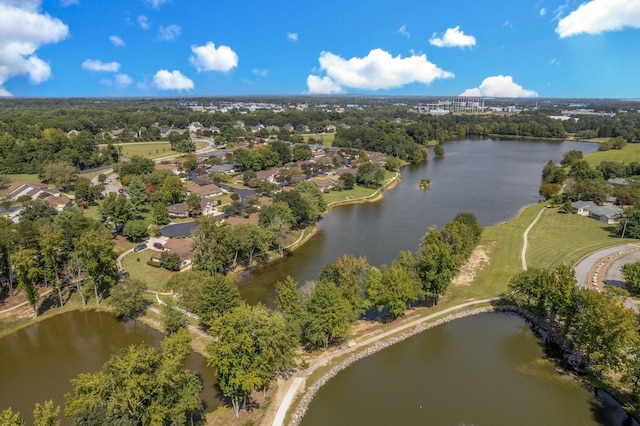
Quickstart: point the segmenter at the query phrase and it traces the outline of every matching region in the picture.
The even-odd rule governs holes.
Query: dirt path
[[[526,256],[526,252],[528,247],[528,234],[529,232],[540,218],[545,209],[546,208],[542,208],[538,213],[534,219],[526,229],[523,235],[523,246],[521,254],[521,258],[522,266],[523,270],[527,270]]]

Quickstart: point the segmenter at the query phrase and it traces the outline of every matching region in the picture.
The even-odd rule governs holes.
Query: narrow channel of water
[[[31,424],[34,405],[52,399],[56,405],[64,406],[64,393],[73,392],[70,380],[81,373],[94,372],[100,370],[109,357],[121,348],[144,343],[158,347],[163,337],[161,333],[138,321],[117,321],[109,313],[90,311],[73,311],[52,317],[17,331],[0,339],[0,411],[10,406],[15,411],[20,411],[27,424]],[[203,380],[204,388],[201,397],[210,412],[222,403],[215,396],[217,380],[211,368],[206,366],[206,359],[199,354],[192,352],[187,359],[186,368],[198,372]]]
[[[604,398],[599,399],[571,377],[560,373],[552,360],[548,359],[542,342],[521,318],[512,314],[491,313],[460,319],[435,327],[355,363],[327,383],[316,396],[302,422],[302,426],[327,425],[512,425],[526,426],[605,425],[623,425],[627,416],[619,406]]]

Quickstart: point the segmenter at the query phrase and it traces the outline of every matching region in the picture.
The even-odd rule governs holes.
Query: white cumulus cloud
[[[118,46],[125,46],[125,42],[122,39],[122,38],[116,35],[113,35],[109,37],[109,39],[113,45]]]
[[[152,8],[157,9],[162,5],[169,2],[171,0],[146,0],[146,3],[150,5]]]
[[[307,80],[309,93],[336,93],[344,88],[375,90],[397,88],[410,83],[416,83],[430,84],[434,79],[447,78],[453,78],[454,74],[443,70],[427,60],[426,55],[414,55],[404,58],[399,55],[394,57],[389,53],[381,49],[375,49],[370,51],[368,55],[362,58],[356,57],[345,59],[330,52],[321,52],[319,59],[320,65],[319,70],[326,73],[325,77],[310,75]],[[329,89],[330,91],[323,92],[318,89]]]
[[[328,76],[321,77],[314,75],[309,75],[307,78],[308,93],[313,94],[333,94],[342,93],[343,91],[342,87],[339,85]]]
[[[150,28],[152,26],[151,25],[148,20],[148,18],[144,15],[140,15],[139,17],[138,15],[137,21],[138,25],[145,30]]]
[[[542,17],[546,15],[547,11],[547,9],[545,8],[541,8],[539,11],[539,15]]]
[[[181,33],[181,27],[174,24],[166,26],[160,26],[158,30],[158,40],[171,41],[178,37]]]
[[[460,96],[475,96],[498,97],[535,97],[539,95],[534,91],[525,89],[520,85],[514,82],[511,76],[498,75],[485,78],[479,87],[465,90]]]
[[[47,80],[51,75],[50,65],[38,57],[35,53],[41,46],[63,40],[69,35],[69,29],[62,21],[47,14],[39,13],[40,1],[27,0],[23,1],[6,0],[0,3],[0,95],[5,96],[11,95],[3,86],[8,79],[21,75],[28,75],[31,82],[37,84]]]
[[[574,11],[567,16],[560,19],[556,28],[556,32],[560,38],[568,37],[580,34],[599,34],[608,31],[613,31],[620,30],[626,27],[636,28],[640,28],[640,1],[636,0],[592,0],[582,4]]]
[[[81,65],[82,68],[89,71],[104,72],[117,72],[120,68],[120,64],[117,62],[112,62],[104,63],[99,60],[90,59],[86,59]]]
[[[127,74],[119,73],[115,75],[115,81],[117,86],[121,87],[125,87],[133,83],[133,79],[129,76]]]
[[[164,69],[158,71],[153,78],[153,86],[160,90],[188,90],[193,89],[194,85],[193,81],[183,75],[180,71],[176,70],[170,72]]]
[[[222,45],[217,48],[213,42],[209,41],[205,45],[201,46],[192,45],[191,49],[193,53],[189,58],[189,62],[196,68],[198,72],[209,71],[219,71],[226,72],[236,67],[238,63],[238,55],[228,46]]]
[[[474,36],[467,35],[462,31],[461,31],[459,26],[457,26],[452,28],[448,28],[442,36],[438,38],[437,33],[434,33],[432,37],[429,41],[432,45],[439,47],[461,47],[461,48],[474,46],[476,44],[476,40]]]
[[[298,33],[294,33],[292,32],[287,34],[287,39],[291,41],[298,41]]]

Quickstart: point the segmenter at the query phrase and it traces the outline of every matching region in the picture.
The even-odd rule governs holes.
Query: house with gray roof
[[[577,201],[572,203],[572,210],[573,212],[583,216],[588,216],[604,223],[611,224],[618,223],[623,211],[620,207],[613,205],[604,205],[600,206],[591,201]]]

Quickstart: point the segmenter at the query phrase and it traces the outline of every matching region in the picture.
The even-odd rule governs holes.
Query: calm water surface
[[[56,405],[63,406],[65,393],[72,392],[71,379],[82,373],[99,371],[110,356],[122,348],[143,343],[158,347],[163,337],[161,333],[138,321],[117,321],[111,314],[92,311],[83,312],[74,311],[55,316],[15,332],[0,339],[0,411],[8,407],[21,412],[29,425],[32,420],[32,411],[36,402],[41,403],[48,399],[52,399]],[[186,368],[198,372],[203,380],[205,389],[200,396],[210,410],[220,405],[214,386],[218,383],[211,368],[207,367],[205,358],[198,353],[191,353],[186,362]]]
[[[331,210],[319,223],[319,232],[291,256],[279,262],[254,270],[240,282],[240,293],[250,303],[262,302],[271,306],[275,297],[275,283],[291,274],[299,284],[316,279],[323,267],[343,254],[365,256],[372,265],[389,264],[403,250],[417,250],[421,236],[433,225],[440,227],[455,217],[458,212],[473,212],[484,227],[514,218],[522,207],[536,202],[540,199],[538,192],[542,169],[549,160],[559,162],[566,151],[579,149],[585,153],[597,151],[598,144],[574,142],[524,141],[466,139],[445,143],[445,159],[434,159],[432,155],[426,163],[404,167],[401,171],[402,179],[398,186],[385,192],[382,200],[372,203],[343,206]],[[431,178],[431,187],[424,191],[419,189],[420,179]]]
[[[519,316],[493,313],[485,314],[454,321],[431,329],[355,363],[326,384],[316,396],[302,422],[302,426],[347,425],[351,426],[392,425],[513,425],[525,426],[606,425],[622,425],[626,416],[619,406],[613,407],[601,401],[571,378],[558,372],[554,363],[545,358],[545,352],[540,340]]]

